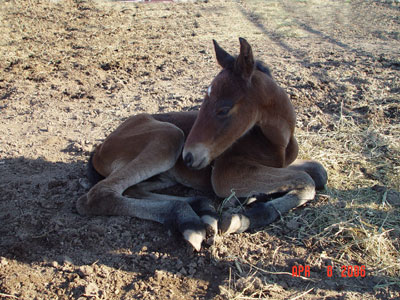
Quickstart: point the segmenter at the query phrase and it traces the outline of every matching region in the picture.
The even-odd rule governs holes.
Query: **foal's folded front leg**
[[[224,215],[219,225],[221,232],[226,233],[242,232],[250,229],[257,228],[268,225],[277,219],[280,215],[313,199],[315,195],[315,184],[313,179],[306,172],[284,168],[275,168],[254,164],[249,165],[241,164],[227,166],[226,164],[219,165],[217,162],[213,172],[213,186],[218,196],[223,197],[227,197],[234,190],[237,196],[246,198],[250,197],[263,198],[267,195],[279,193],[283,196],[267,202],[262,202],[258,201],[243,212],[231,215]]]

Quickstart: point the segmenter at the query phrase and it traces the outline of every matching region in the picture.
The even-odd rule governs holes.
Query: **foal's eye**
[[[223,107],[217,110],[217,115],[218,117],[222,117],[227,116],[231,109],[231,107]]]

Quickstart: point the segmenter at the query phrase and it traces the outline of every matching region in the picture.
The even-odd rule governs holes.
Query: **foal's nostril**
[[[193,163],[194,158],[193,157],[192,153],[190,152],[188,152],[184,158],[184,164],[185,162],[186,166],[191,167]]]

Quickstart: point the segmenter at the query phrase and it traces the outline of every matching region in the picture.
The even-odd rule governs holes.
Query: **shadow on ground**
[[[64,280],[61,286],[52,286],[55,290],[61,288],[65,289],[77,299],[86,291],[85,284],[76,279],[90,277],[84,269],[88,267],[100,277],[116,270],[126,272],[122,292],[128,295],[141,295],[144,289],[153,292],[163,288],[163,282],[173,281],[182,284],[195,280],[198,297],[204,299],[211,299],[221,294],[221,286],[230,286],[231,272],[237,272],[237,261],[240,261],[240,253],[246,253],[246,241],[232,249],[239,257],[214,256],[217,245],[206,247],[199,253],[194,253],[179,236],[171,235],[161,225],[128,217],[85,217],[77,214],[74,206],[76,198],[86,191],[81,183],[84,176],[85,161],[67,163],[49,162],[43,159],[32,160],[23,158],[1,160],[0,168],[3,178],[0,184],[0,213],[2,224],[0,231],[0,256],[33,266],[55,270]],[[335,265],[335,269],[331,278],[327,277],[327,265],[312,263],[310,278],[291,277],[292,266],[309,264],[309,257],[317,257],[324,249],[318,246],[308,248],[303,245],[298,246],[306,251],[306,257],[300,257],[296,250],[289,254],[289,259],[266,265],[260,264],[256,270],[249,265],[243,264],[239,277],[257,270],[258,276],[266,283],[277,284],[284,290],[288,288],[303,291],[305,285],[309,288],[336,292],[365,291],[371,292],[371,288],[387,281],[387,277],[371,275],[368,270],[364,278],[343,278],[339,266]],[[265,240],[274,239],[273,251],[280,246],[281,239],[288,241],[287,230],[278,226],[262,232]],[[232,239],[239,239],[240,235],[220,237],[222,245]],[[382,300],[387,296],[384,291],[379,291],[376,296]],[[310,213],[312,209],[305,210],[299,209],[298,214]],[[151,283],[154,287],[143,286],[143,282]],[[344,216],[350,212],[343,212]],[[353,212],[359,214],[366,212]]]

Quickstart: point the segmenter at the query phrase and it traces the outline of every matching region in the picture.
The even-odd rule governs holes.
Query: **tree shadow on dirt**
[[[291,6],[282,2],[282,7],[286,13],[290,15],[292,21],[301,29],[315,37],[319,40],[330,44],[343,51],[328,50],[321,61],[313,61],[316,57],[310,56],[309,52],[301,49],[294,44],[287,38],[266,27],[263,22],[264,18],[249,8],[238,6],[239,10],[245,18],[251,22],[270,40],[288,54],[295,57],[300,65],[306,69],[311,69],[312,80],[299,85],[293,84],[290,86],[300,91],[304,90],[305,94],[315,91],[319,94],[325,94],[324,101],[312,100],[324,113],[331,115],[337,115],[343,110],[342,95],[346,92],[347,86],[354,86],[359,91],[352,97],[355,102],[363,98],[364,91],[371,85],[367,82],[358,82],[358,73],[353,73],[351,82],[345,84],[337,78],[333,78],[328,74],[333,69],[342,70],[352,70],[356,68],[360,69],[364,72],[369,72],[368,68],[377,68],[379,65],[379,72],[387,68],[398,69],[398,62],[390,59],[386,62],[387,58],[377,53],[372,53],[355,45],[348,44],[318,29],[307,23],[306,19],[301,19]],[[365,118],[360,117],[360,122],[366,122]],[[326,98],[330,99],[334,99],[337,101],[325,101]],[[344,109],[349,110],[346,106]],[[376,38],[384,40],[384,38]],[[354,113],[349,111],[351,115]],[[356,116],[358,112],[354,112]]]
[[[239,9],[245,18],[246,18],[251,22],[271,40],[289,53],[293,55],[301,61],[303,61],[303,66],[308,67],[309,65],[307,58],[309,54],[307,51],[302,51],[287,43],[280,35],[276,33],[272,30],[267,29],[265,25],[261,21],[263,18],[253,11],[240,6]],[[362,56],[372,57],[375,55],[367,51],[352,47],[352,46],[332,37],[318,29],[314,28],[305,22],[298,18],[298,15],[293,10],[293,8],[283,3],[283,7],[287,13],[291,14],[294,22],[302,29],[312,34],[318,36],[322,40],[329,42],[330,44],[338,46],[346,50]]]

